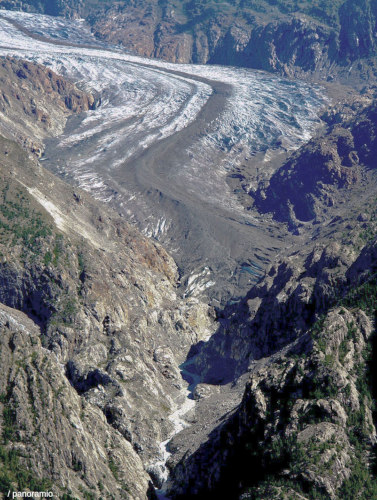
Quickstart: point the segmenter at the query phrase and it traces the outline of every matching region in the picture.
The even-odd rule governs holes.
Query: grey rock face
[[[300,150],[272,180],[260,202],[276,200],[275,213],[299,231],[302,223],[324,219],[329,225],[309,235],[319,240],[278,259],[261,282],[238,304],[228,307],[220,316],[221,327],[208,343],[203,341],[214,328],[207,306],[194,299],[182,300],[176,293],[177,270],[173,261],[159,245],[146,239],[115,214],[54,178],[10,141],[0,139],[2,185],[0,293],[2,325],[3,384],[1,429],[7,454],[14,447],[30,456],[21,465],[41,478],[53,479],[57,495],[66,489],[81,498],[89,490],[99,497],[104,491],[115,497],[145,498],[154,496],[145,470],[159,487],[165,475],[160,444],[175,431],[178,407],[187,402],[180,366],[195,343],[191,368],[205,377],[191,395],[201,404],[217,403],[224,416],[214,429],[203,420],[207,438],[191,456],[180,449],[178,439],[169,450],[184,456],[177,465],[172,461],[172,495],[184,498],[260,494],[266,498],[288,495],[305,498],[301,493],[311,488],[329,498],[341,499],[358,473],[354,463],[362,464],[362,477],[370,479],[368,464],[376,437],[364,356],[373,328],[369,310],[357,301],[339,306],[339,295],[346,296],[376,270],[376,245],[373,241],[375,212],[365,201],[370,191],[341,216],[330,218],[323,208],[336,206],[338,189],[349,189],[350,199],[365,179],[375,153],[375,106],[329,114],[331,133]],[[248,48],[248,36],[260,36],[259,47],[266,39],[270,69],[289,73],[295,65],[308,73],[327,66],[328,54],[321,59],[321,45],[330,32],[326,27],[316,30],[304,20],[293,19],[289,23],[289,45],[283,50],[284,37],[277,26],[249,32],[242,23],[227,32],[213,25],[209,41],[203,32],[196,39],[197,56],[205,60],[222,37],[240,54]],[[247,371],[251,374],[241,403],[234,411],[221,404],[221,390],[211,385],[226,385]],[[158,43],[171,37],[165,57],[186,58],[192,40],[185,37],[185,45],[175,45],[173,29],[160,26]],[[31,440],[37,434],[43,442],[41,463],[33,457]],[[304,55],[298,42],[301,36],[310,42]],[[308,177],[313,162],[319,165],[314,176]],[[66,96],[65,107],[74,108],[74,100]],[[192,412],[185,418],[194,424],[198,414]],[[344,126],[344,114],[349,114],[349,129]]]
[[[17,471],[2,462],[2,471],[11,481],[10,486],[17,487],[16,473],[29,471],[35,482],[40,481],[41,491],[54,491],[54,496],[60,497],[64,491],[80,499],[85,494],[112,495],[117,498],[145,499],[149,488],[149,479],[140,459],[130,443],[108,423],[102,411],[79,396],[66,377],[64,367],[51,351],[42,347],[40,329],[24,313],[0,305],[1,380],[2,396],[1,406],[3,451],[13,449],[12,453],[19,456]]]
[[[375,1],[369,1],[363,0],[357,3],[347,0],[342,6],[339,12],[341,25],[340,34],[340,50],[342,57],[352,61],[356,59],[375,55],[376,51],[376,47],[375,34],[377,6]]]
[[[376,106],[374,101],[367,106],[367,99],[359,110],[353,111],[353,117],[349,116],[345,117],[325,116],[331,122],[330,129],[320,136],[311,140],[307,145],[296,152],[288,160],[271,178],[268,184],[261,186],[255,195],[256,204],[261,211],[273,213],[275,218],[281,221],[287,222],[291,230],[296,230],[304,223],[311,222],[321,222],[334,215],[333,207],[339,207],[340,202],[345,199],[350,200],[355,196],[355,191],[367,182],[375,184],[373,180],[368,177],[369,171],[375,167],[374,160],[376,152]],[[350,114],[352,108],[348,108]]]
[[[342,208],[336,218],[330,210],[321,226],[312,225],[298,239],[298,245],[272,265],[258,285],[252,288],[245,299],[231,306],[220,315],[221,327],[207,343],[198,346],[193,364],[204,376],[194,395],[202,406],[211,385],[224,384],[247,372],[251,375],[241,404],[218,419],[200,445],[186,454],[180,449],[177,461],[172,460],[171,495],[175,498],[214,498],[223,495],[233,498],[313,498],[317,493],[336,500],[348,497],[361,476],[365,478],[358,491],[366,498],[375,494],[375,479],[370,465],[376,441],[376,421],[372,403],[375,396],[373,381],[370,374],[376,354],[374,331],[376,272],[375,179],[372,171],[368,190],[362,183],[362,191],[349,187],[349,199],[353,201]],[[360,154],[366,163],[374,146],[374,105],[366,101],[362,107],[352,105],[343,112],[350,124],[349,131],[343,117],[344,133],[335,126],[328,134],[313,141],[320,148],[337,137],[344,155],[350,136],[356,137],[352,145],[363,150]],[[369,171],[359,160],[353,167],[361,174]],[[305,146],[293,156],[297,159],[309,146]],[[276,175],[276,179],[284,185],[285,177]]]
[[[241,302],[226,309],[220,318],[221,326],[213,337],[200,349],[195,362],[198,370],[203,376],[205,381],[211,383],[227,382],[245,372],[253,360],[269,356],[283,348],[302,334],[316,317],[326,311],[333,302],[338,289],[345,281],[344,273],[356,261],[357,253],[351,246],[342,246],[338,243],[326,244],[322,243],[315,246],[308,254],[296,253],[275,263],[268,271],[264,279],[250,290],[249,294]]]
[[[181,301],[175,291],[176,268],[171,258],[156,244],[150,242],[106,209],[100,208],[83,193],[79,203],[71,201],[74,197],[73,191],[31,162],[28,170],[13,170],[15,178],[11,186],[16,190],[20,182],[27,186],[25,197],[38,211],[38,204],[51,234],[39,242],[38,255],[30,255],[21,263],[22,241],[16,243],[12,250],[5,251],[0,271],[1,299],[5,304],[23,311],[36,319],[43,329],[45,344],[66,367],[69,380],[76,389],[88,402],[101,408],[109,423],[121,432],[148,461],[159,453],[158,445],[171,431],[171,423],[166,419],[182,396],[182,381],[178,367],[184,360],[191,345],[208,334],[212,321],[205,306],[195,300]],[[11,163],[15,145],[3,141],[3,147],[8,149]]]
[[[253,493],[267,498],[279,498],[283,495],[297,495],[306,490],[322,492],[327,498],[341,499],[357,474],[354,467],[361,467],[368,476],[368,457],[376,440],[376,434],[370,396],[365,397],[367,370],[366,354],[373,330],[372,319],[361,309],[340,306],[331,310],[285,349],[250,366],[251,375],[241,405],[212,431],[207,441],[191,455],[183,457],[173,470],[172,494],[174,498],[215,498],[220,494],[243,498],[253,498]],[[359,256],[358,270],[362,262],[372,271],[365,256]],[[362,451],[354,449],[357,439],[363,439]],[[348,302],[356,305],[357,292],[352,292]],[[374,244],[365,251],[371,256],[375,251]],[[351,277],[356,262],[347,274]]]

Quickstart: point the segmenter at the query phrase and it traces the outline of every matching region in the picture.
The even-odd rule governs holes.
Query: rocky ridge
[[[213,429],[192,443],[187,454],[184,447],[171,459],[172,477],[171,490],[173,498],[216,498],[221,493],[236,498],[354,498],[357,492],[359,498],[375,498],[377,493],[375,476],[371,465],[374,460],[376,432],[373,402],[375,398],[375,381],[372,368],[375,356],[374,323],[376,307],[376,239],[371,235],[372,243],[365,244],[365,233],[359,233],[361,225],[355,224],[354,234],[338,239],[342,243],[315,246],[311,252],[293,255],[271,269],[270,275],[230,314],[220,331],[197,356],[198,370],[209,367],[203,385],[210,388],[217,383],[228,366],[233,367],[232,378],[245,371],[251,373],[242,402],[229,413],[220,414]],[[182,435],[174,440],[180,445],[186,441]],[[369,228],[375,234],[374,216]]]
[[[212,327],[207,308],[196,301],[180,301],[174,290],[176,270],[172,261],[159,246],[146,240],[114,214],[51,177],[7,140],[3,142],[4,180],[2,223],[3,235],[2,302],[29,315],[28,320],[17,311],[11,313],[43,342],[43,348],[34,340],[35,349],[17,364],[16,374],[6,365],[12,384],[1,397],[3,412],[1,461],[12,464],[11,447],[17,448],[14,462],[35,471],[42,480],[56,478],[57,495],[69,488],[76,497],[101,496],[103,488],[117,497],[143,498],[153,494],[143,464],[159,485],[161,473],[153,460],[158,452],[157,442],[170,435],[173,426],[168,417],[184,398],[179,367],[191,347],[190,367],[204,378],[192,395],[199,400],[196,411],[189,415],[193,427],[177,435],[170,444],[171,496],[178,498],[215,498],[225,494],[230,498],[376,498],[377,490],[372,468],[376,438],[373,377],[369,369],[374,359],[376,235],[375,180],[372,157],[375,147],[375,107],[373,94],[357,102],[343,104],[327,113],[328,131],[297,152],[269,182],[273,189],[262,185],[257,192],[258,203],[297,232],[297,244],[279,256],[264,278],[243,300],[219,313],[220,327],[210,341],[203,342]],[[39,348],[58,358],[62,376],[76,391],[64,393],[74,415],[78,410],[75,401],[88,409],[91,428],[98,428],[99,474],[82,456],[86,450],[68,448],[71,458],[63,457],[55,470],[51,464],[55,453],[42,434],[45,458],[40,469],[32,457],[23,456],[25,429],[38,429],[38,420],[33,421],[33,400],[40,412],[43,398],[25,384],[28,374],[39,365]],[[223,388],[242,382],[249,377],[242,401],[222,406]],[[211,404],[218,409],[210,425],[201,433],[200,409]],[[287,190],[294,181],[301,199],[290,191],[279,199],[278,179]],[[52,381],[40,380],[44,393],[55,394]],[[3,329],[5,340],[13,333],[9,318]],[[110,470],[116,485],[100,480]],[[15,334],[14,338],[26,353],[31,352]],[[82,441],[87,443],[84,411]],[[6,464],[9,482],[17,480]],[[137,405],[141,394],[147,413]],[[32,394],[31,399],[21,400],[26,391]],[[61,445],[58,431],[53,439]],[[95,421],[100,414],[104,427]],[[16,166],[14,179],[8,174]],[[304,208],[296,204],[304,197]],[[31,317],[38,326],[27,324]],[[109,447],[106,431],[113,440]]]
[[[362,185],[364,191],[368,189],[368,183],[374,185],[370,178],[373,173],[376,150],[376,105],[372,94],[361,100],[364,109],[344,111],[348,116],[338,117],[336,109],[323,117],[329,122],[328,133],[313,139],[303,148],[291,156],[287,162],[272,175],[268,182],[261,186],[255,195],[256,206],[262,213],[271,212],[277,220],[288,223],[291,230],[298,230],[307,223],[323,223],[328,217],[334,217],[336,209],[346,200],[351,204],[357,188]]]
[[[1,351],[1,405],[2,422],[0,427],[2,438],[0,449],[1,470],[0,475],[1,492],[5,495],[11,490],[51,491],[59,498],[87,497],[97,490],[106,496],[110,493],[119,498],[129,494],[131,498],[145,498],[149,487],[148,479],[139,458],[128,441],[110,428],[103,413],[99,408],[84,401],[68,381],[61,364],[50,350],[41,346],[41,329],[22,312],[0,305]]]
[[[360,498],[374,498],[376,494],[376,483],[368,465],[373,458],[376,433],[372,411],[372,396],[365,378],[372,348],[370,338],[374,326],[362,308],[352,309],[337,307],[315,324],[310,332],[304,335],[285,352],[256,365],[246,389],[241,405],[227,421],[212,432],[210,441],[201,446],[188,460],[183,459],[174,469],[174,498],[216,498],[220,491],[236,498],[235,491],[242,499],[271,498],[350,498],[358,493]]]

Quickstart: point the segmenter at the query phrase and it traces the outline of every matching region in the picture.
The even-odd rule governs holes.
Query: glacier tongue
[[[84,115],[70,120],[63,135],[47,143],[44,166],[66,177],[101,200],[110,203],[148,235],[157,238],[173,253],[185,277],[199,268],[209,266],[212,277],[200,284],[202,291],[220,300],[237,294],[251,285],[254,276],[242,272],[244,262],[258,260],[263,265],[276,251],[279,244],[267,223],[245,208],[237,191],[244,191],[243,195],[248,197],[247,188],[233,189],[228,181],[229,177],[242,177],[242,169],[263,169],[263,162],[257,163],[253,158],[256,153],[284,146],[287,151],[296,148],[310,137],[319,123],[317,113],[324,101],[323,92],[305,83],[288,81],[263,72],[240,68],[176,64],[134,56],[95,40],[83,20],[72,21],[33,14],[0,11],[0,55],[13,55],[47,65],[56,72],[72,79],[82,88],[99,93],[100,106]]]

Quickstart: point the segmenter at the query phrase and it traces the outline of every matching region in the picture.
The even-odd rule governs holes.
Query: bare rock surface
[[[377,489],[372,467],[376,444],[375,383],[371,369],[377,356],[374,336],[376,311],[376,223],[374,158],[376,146],[376,114],[373,92],[323,113],[329,128],[286,160],[268,183],[251,191],[260,210],[287,224],[294,234],[258,283],[244,298],[216,311],[218,322],[215,326],[213,310],[195,298],[182,298],[177,294],[178,274],[174,261],[156,241],[148,240],[116,214],[79,190],[71,188],[43,169],[37,160],[8,139],[0,139],[0,252],[0,354],[2,363],[0,410],[2,483],[12,489],[22,484],[14,469],[18,467],[31,484],[30,473],[37,478],[36,486],[80,498],[153,498],[155,493],[145,470],[159,488],[166,477],[165,460],[171,475],[164,488],[172,498],[331,498],[377,498]],[[164,20],[154,31],[162,4],[139,9],[144,21],[136,20],[130,31],[137,51],[147,50],[170,60],[215,57],[223,40],[235,51],[254,58],[252,64],[293,76],[299,73],[329,75],[335,68],[328,63],[341,56],[347,71],[354,58],[372,58],[375,41],[370,35],[374,20],[374,4],[365,0],[358,24],[353,17],[360,7],[343,1],[334,35],[332,28],[296,15],[251,27],[241,23],[226,30],[213,15],[209,39],[207,32],[175,33],[175,24],[182,13],[164,5]],[[17,89],[20,79],[29,81],[25,93],[51,86],[51,95],[65,113],[87,109],[92,101],[85,95],[70,96],[75,90],[58,77],[21,62],[7,60],[3,68]],[[127,11],[120,5],[91,20],[104,38],[124,36],[123,25],[135,14],[133,2]],[[36,125],[33,138],[49,133],[41,115],[24,100],[21,114]],[[53,9],[71,16],[84,12],[84,4],[53,3]],[[42,95],[47,117],[54,114],[52,103]],[[253,39],[258,50],[246,53]],[[33,455],[36,442],[40,444],[40,456]],[[302,53],[301,39],[308,43]]]
[[[216,498],[220,493],[231,496],[237,493],[247,500],[256,496],[281,499],[281,495],[299,495],[309,490],[310,496],[317,492],[334,499],[343,499],[362,467],[368,475],[368,463],[376,435],[370,400],[366,398],[361,385],[367,370],[365,354],[373,329],[373,324],[364,311],[337,307],[316,323],[311,330],[278,354],[254,363],[250,368],[251,374],[242,402],[213,426],[207,440],[190,454],[178,453],[179,462],[173,464],[171,492],[174,498]],[[364,445],[358,449],[355,445],[362,438]],[[366,492],[371,487],[365,483]]]
[[[45,138],[61,134],[70,115],[91,109],[95,103],[94,97],[77,89],[74,84],[64,79],[44,66],[10,57],[0,58],[0,80],[1,84],[0,105],[0,131],[3,136],[15,139],[38,156],[41,156],[44,147],[43,142]]]
[[[336,209],[346,200],[350,205],[355,197],[355,190],[361,196],[369,195],[374,188],[374,175],[370,174],[374,167],[374,160],[376,152],[376,115],[375,102],[371,103],[371,98],[359,99],[359,104],[354,111],[350,111],[355,104],[351,102],[348,107],[343,107],[343,115],[339,114],[336,107],[324,117],[330,122],[330,130],[325,134],[315,138],[289,158],[287,162],[273,174],[269,181],[261,185],[255,196],[256,204],[261,211],[273,213],[275,218],[288,223],[292,230],[297,230],[309,221],[319,223],[333,216]]]
[[[64,491],[79,498],[91,491],[99,491],[104,495],[112,494],[114,498],[124,498],[126,494],[131,498],[140,500],[144,499],[149,488],[149,478],[144,470],[141,460],[129,442],[109,425],[102,411],[96,406],[83,400],[66,378],[64,366],[58,360],[54,353],[41,346],[41,329],[23,313],[0,305],[1,353],[1,412],[3,416],[0,428],[3,440],[2,451],[11,449],[19,471],[14,471],[2,463],[2,474],[10,480],[9,486],[10,490],[15,472],[31,475],[35,485],[42,491],[52,491],[58,498]]]
[[[347,498],[357,493],[362,498],[373,498],[376,493],[376,485],[372,466],[376,436],[376,419],[372,402],[375,398],[374,377],[370,371],[376,355],[374,335],[376,271],[375,178],[366,162],[374,146],[374,105],[367,100],[357,105],[352,103],[344,108],[345,119],[357,129],[365,132],[362,147],[364,162],[359,161],[355,166],[362,175],[370,175],[370,190],[363,185],[363,194],[352,182],[348,194],[350,203],[335,212],[323,215],[322,225],[308,227],[297,238],[297,246],[279,257],[267,271],[265,276],[241,302],[230,305],[219,314],[220,327],[211,339],[192,348],[193,360],[191,369],[202,374],[202,384],[198,385],[193,395],[198,401],[192,420],[194,436],[190,441],[187,429],[172,440],[173,457],[168,462],[172,470],[169,485],[172,498],[216,498],[220,495],[244,499],[267,498],[314,498],[318,495],[333,499]],[[216,401],[218,387],[223,395],[232,387],[233,403],[222,412],[218,401],[217,416],[211,419],[211,401]],[[236,379],[242,385],[247,372],[250,378],[240,405],[237,399]],[[291,168],[294,176],[301,167],[301,154],[306,155],[307,145],[292,156],[297,159],[296,168]],[[332,128],[327,134],[314,140],[319,147],[334,139]],[[196,420],[211,424],[203,427],[200,438],[196,439]]]

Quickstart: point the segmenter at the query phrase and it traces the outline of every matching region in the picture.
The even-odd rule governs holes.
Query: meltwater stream
[[[310,137],[319,122],[317,112],[324,101],[320,90],[303,83],[282,79],[266,73],[240,68],[175,64],[133,56],[115,48],[96,41],[83,21],[70,21],[38,15],[1,11],[0,26],[0,54],[17,56],[46,65],[57,72],[74,80],[80,88],[98,93],[101,104],[97,109],[69,120],[64,136],[48,141],[43,161],[46,167],[64,176],[98,198],[111,204],[130,221],[136,224],[147,235],[157,238],[173,254],[181,270],[183,284],[190,283],[188,294],[207,293],[221,300],[244,292],[263,270],[266,263],[281,245],[272,226],[245,209],[226,180],[238,166],[250,161],[255,153],[272,148],[283,142],[287,149],[295,148]]]
[[[173,430],[166,440],[160,443],[160,458],[154,465],[155,469],[160,471],[160,476],[164,481],[161,488],[156,491],[159,500],[168,500],[167,493],[168,495],[169,481],[169,471],[166,464],[171,454],[168,450],[171,439],[181,431],[189,426],[185,420],[185,416],[195,407],[195,400],[193,396],[196,387],[201,381],[201,376],[190,371],[189,368],[194,362],[194,357],[179,366],[183,378],[189,383],[186,389],[186,400],[178,409],[169,416],[169,419],[173,425]]]

